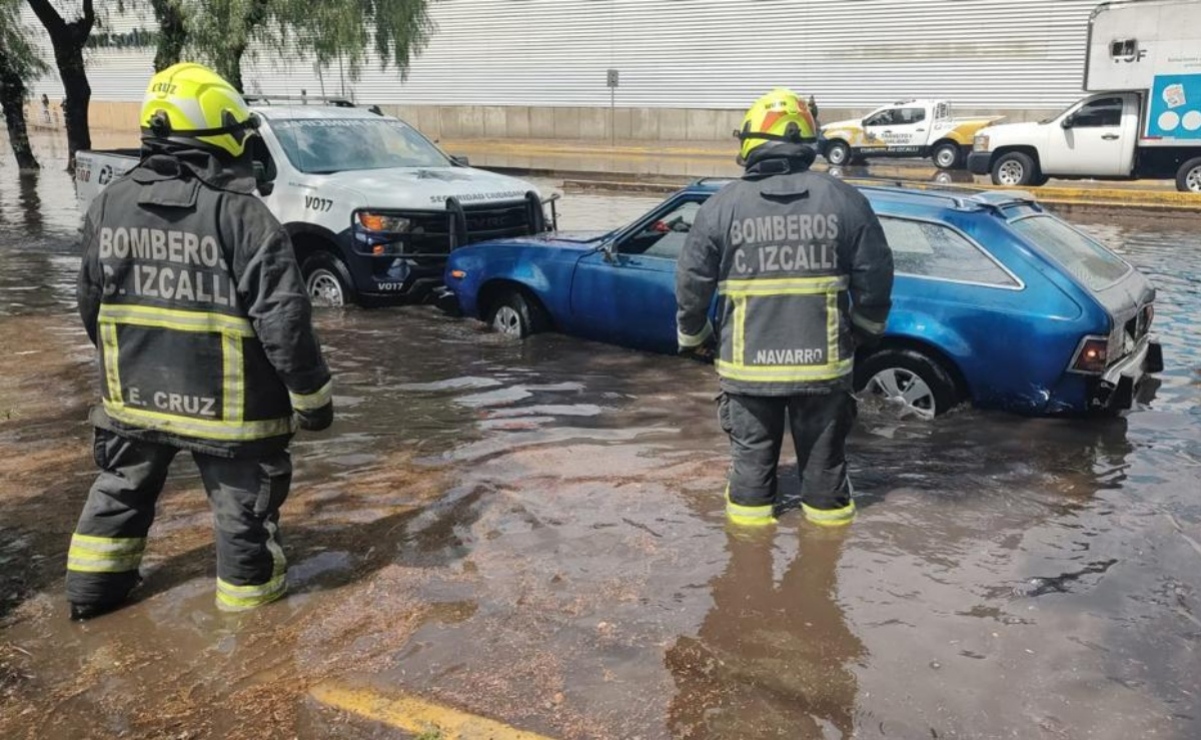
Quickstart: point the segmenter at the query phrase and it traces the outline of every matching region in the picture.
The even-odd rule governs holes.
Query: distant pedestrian
[[[47,94],[44,93],[41,97],[43,121],[46,126],[50,126],[52,122],[49,99]]]

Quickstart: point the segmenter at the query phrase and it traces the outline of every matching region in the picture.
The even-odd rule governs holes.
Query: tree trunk
[[[179,5],[172,0],[152,0],[152,7],[159,26],[159,35],[154,63],[155,71],[161,71],[181,61],[182,52],[187,40],[187,30],[184,24],[184,17]]]
[[[28,0],[29,5],[49,35],[65,92],[64,101],[64,116],[68,140],[68,172],[74,172],[76,151],[91,148],[88,114],[90,103],[91,89],[87,79],[83,52],[95,21],[94,5],[93,0],[83,0],[82,16],[68,24],[47,0]]]
[[[241,62],[247,47],[247,41],[243,43],[232,45],[226,58],[218,71],[240,93],[245,93]],[[243,38],[248,41],[267,20],[270,0],[252,0],[241,21]]]
[[[11,68],[3,50],[0,50],[0,107],[3,111],[11,147],[20,170],[37,170],[39,165],[32,151],[28,138],[24,110],[24,105],[27,94],[24,82],[16,72]]]
[[[55,43],[55,52],[65,93],[64,100],[64,118],[68,140],[68,172],[74,172],[76,152],[91,148],[89,113],[91,90],[85,70],[82,44],[65,50],[65,54],[59,55],[59,46]]]
[[[244,93],[241,66],[241,60],[245,51],[245,46],[231,46],[228,55],[219,61],[217,72],[240,93]]]

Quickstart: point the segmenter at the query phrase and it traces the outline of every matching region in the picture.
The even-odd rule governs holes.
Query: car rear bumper
[[[967,168],[972,174],[979,175],[986,175],[991,173],[991,160],[992,156],[990,152],[977,152],[973,151],[968,155],[966,164]]]
[[[1145,336],[1130,354],[1109,368],[1096,382],[1091,392],[1090,405],[1093,409],[1114,410],[1123,410],[1131,408],[1150,375],[1161,372],[1164,366],[1162,348],[1161,344]]]

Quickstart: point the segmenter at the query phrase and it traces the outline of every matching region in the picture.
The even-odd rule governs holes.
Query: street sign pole
[[[611,146],[615,147],[616,141],[615,114],[615,100],[616,90],[619,85],[619,70],[610,68],[607,72],[607,85],[610,90],[610,122]]]

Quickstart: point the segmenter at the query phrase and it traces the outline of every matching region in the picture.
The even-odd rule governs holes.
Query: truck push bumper
[[[436,307],[448,315],[456,317],[460,317],[463,315],[458,298],[454,291],[444,286],[441,286],[433,291],[433,301]]]
[[[988,175],[991,171],[991,160],[992,156],[990,152],[973,152],[968,155],[967,162],[967,168],[972,174],[979,175]]]

